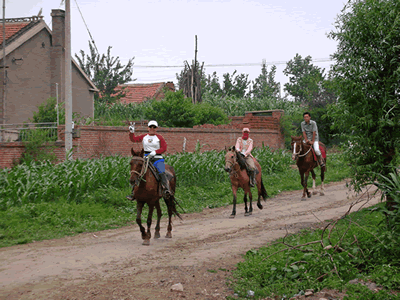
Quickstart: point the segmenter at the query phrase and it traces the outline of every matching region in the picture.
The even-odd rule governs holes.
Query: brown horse
[[[237,150],[233,147],[228,149],[225,158],[225,169],[229,174],[230,179],[233,193],[233,209],[230,218],[234,218],[236,214],[236,210],[237,192],[238,188],[242,188],[244,190],[245,216],[251,215],[253,210],[252,203],[252,195],[250,187],[249,177],[247,173],[244,159]],[[258,194],[257,208],[262,209],[263,207],[260,201],[262,198],[265,202],[268,196],[262,181],[261,171],[261,167],[259,163],[254,159],[255,164],[257,168],[258,172],[256,176],[256,182]],[[247,194],[249,194],[249,199],[250,201],[249,210],[247,204]]]
[[[152,221],[152,216],[154,208],[156,208],[157,214],[157,221],[155,229],[155,234],[154,238],[160,238],[160,222],[162,214],[159,199],[162,197],[160,184],[151,170],[147,159],[143,157],[144,152],[143,148],[140,152],[135,152],[132,147],[131,152],[133,157],[130,162],[130,183],[135,185],[134,192],[137,203],[137,212],[136,221],[140,228],[144,245],[150,245],[151,234],[150,229]],[[173,213],[174,214],[181,218],[176,209],[176,200],[172,194],[167,198],[163,198],[168,208],[169,223],[168,224],[166,238],[172,238],[172,223],[171,218]],[[175,192],[176,178],[174,168],[168,165],[165,165],[165,169],[170,183],[170,189],[173,195]],[[147,221],[147,232],[142,225],[141,216],[143,207],[147,203],[149,209]]]
[[[306,195],[309,199],[312,194],[308,191],[307,186],[308,177],[311,171],[313,181],[312,190],[314,195],[318,193],[316,189],[316,176],[314,170],[318,165],[318,164],[314,157],[311,145],[305,143],[302,136],[296,137],[292,137],[291,145],[292,155],[292,159],[295,160],[298,167],[301,178],[301,183],[303,187],[303,194],[301,200],[307,200]],[[321,168],[321,186],[320,195],[323,196],[324,194],[324,174],[326,171],[326,165]],[[320,149],[322,149],[326,154],[326,149],[325,145],[321,142],[319,142]]]

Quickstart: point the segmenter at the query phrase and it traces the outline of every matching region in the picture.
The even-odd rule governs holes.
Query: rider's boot
[[[125,197],[129,200],[132,201],[136,200],[135,197],[134,192],[134,188],[133,186],[131,194]]]
[[[255,171],[249,171],[250,186],[253,187],[255,186]]]
[[[324,158],[323,160],[322,155],[317,155],[317,157],[320,167],[324,167],[325,165]]]
[[[161,179],[161,183],[163,191],[163,196],[164,198],[169,196],[172,195],[173,195],[170,188],[169,181],[165,172],[159,174]]]

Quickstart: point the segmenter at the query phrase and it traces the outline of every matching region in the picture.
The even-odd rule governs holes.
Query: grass
[[[273,296],[277,299],[287,299],[308,289],[320,290],[324,288],[346,290],[349,297],[345,299],[400,299],[400,295],[393,294],[391,290],[400,290],[400,258],[399,243],[386,235],[384,215],[373,208],[369,208],[353,213],[339,221],[335,226],[331,225],[330,230],[304,230],[299,233],[278,240],[265,247],[248,251],[244,256],[244,261],[238,264],[231,278],[230,284],[241,300],[247,297],[247,291],[251,290],[255,292],[254,299],[260,299]],[[360,284],[349,284],[351,279],[359,279],[367,282],[372,281],[384,288],[378,292],[373,292]],[[332,247],[325,248],[329,245],[334,246],[339,244],[341,251]],[[298,247],[295,251],[290,246]]]
[[[18,244],[73,235],[83,232],[91,232],[129,225],[136,220],[136,204],[126,200],[125,196],[130,193],[129,178],[129,157],[107,157],[99,159],[68,161],[54,166],[48,162],[23,164],[11,169],[0,170],[0,248]],[[225,152],[210,151],[203,153],[183,153],[167,156],[166,161],[175,167],[178,180],[176,198],[186,213],[200,212],[204,209],[231,205],[233,199],[228,174],[223,170]],[[263,169],[263,181],[269,196],[275,196],[281,192],[301,188],[298,171],[289,166],[293,163],[287,151],[273,151],[267,147],[254,149],[254,154],[258,159]],[[348,169],[344,167],[344,158],[339,154],[332,154],[328,163],[328,172],[326,182],[342,180],[348,176]],[[243,203],[243,191],[238,192],[238,203]],[[167,211],[162,200],[162,210]],[[147,211],[144,211],[142,217],[147,216]]]

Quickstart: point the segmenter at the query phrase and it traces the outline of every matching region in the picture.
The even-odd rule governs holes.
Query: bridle
[[[140,172],[140,173],[135,170],[131,170],[130,172],[132,176],[132,173],[139,175],[135,181],[136,186],[137,185],[141,182],[139,181],[146,181],[144,178],[145,175],[148,169],[148,167],[150,160],[148,157],[144,158],[140,157],[133,157],[132,160],[135,160],[143,162],[141,171]]]
[[[225,160],[225,163],[229,163],[230,165],[230,169],[228,173],[231,175],[235,175],[233,176],[238,177],[238,175],[236,171],[234,170],[234,166],[239,163],[235,160],[237,159],[233,159],[236,161],[233,162],[229,160]],[[235,156],[236,154],[236,153],[231,151]]]
[[[300,154],[302,150],[302,144],[304,143],[300,142],[300,148],[298,152],[294,152],[296,151],[296,144],[298,143],[294,142],[293,148],[293,152],[292,157],[294,157],[293,159],[302,157],[306,156],[311,150],[312,146],[310,146],[309,150],[305,153],[300,155]]]

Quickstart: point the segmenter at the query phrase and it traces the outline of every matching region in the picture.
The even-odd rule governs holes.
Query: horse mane
[[[246,169],[246,165],[244,157],[241,155],[239,151],[236,151],[236,155],[237,161],[239,165],[241,170]]]

